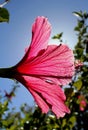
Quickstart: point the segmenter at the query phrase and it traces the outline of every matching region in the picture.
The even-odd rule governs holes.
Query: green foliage
[[[64,32],[62,32],[58,34],[54,36],[53,35],[53,39],[60,39],[62,37],[63,33]]]
[[[83,18],[82,11],[78,12],[74,11],[73,13],[75,16]]]
[[[9,13],[7,9],[5,8],[0,8],[0,22],[9,22]]]
[[[62,38],[63,32],[60,33],[52,37],[53,39],[57,39],[61,42],[62,42]]]
[[[81,89],[82,85],[82,81],[80,80],[76,80],[78,81],[74,82],[73,86],[75,86],[78,91]]]

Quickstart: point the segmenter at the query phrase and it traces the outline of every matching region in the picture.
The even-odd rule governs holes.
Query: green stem
[[[12,78],[13,76],[13,71],[12,70],[14,69],[10,68],[0,68],[0,77],[3,78]]]

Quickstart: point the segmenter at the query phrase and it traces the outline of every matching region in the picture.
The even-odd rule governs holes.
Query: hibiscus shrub
[[[38,17],[34,23],[32,27],[32,39],[30,47],[26,51],[25,55],[21,61],[13,67],[4,69],[0,69],[0,77],[9,78],[13,78],[17,80],[23,84],[33,96],[38,105],[32,108],[25,104],[21,106],[19,112],[15,112],[13,108],[9,110],[9,104],[12,100],[12,98],[16,94],[15,90],[16,90],[18,85],[16,81],[16,87],[15,85],[9,94],[6,90],[4,95],[4,97],[0,91],[0,129],[7,130],[45,130],[43,129],[50,130],[82,130],[87,130],[88,126],[87,121],[88,123],[88,31],[87,26],[88,13],[80,11],[81,12],[73,12],[73,14],[77,16],[77,25],[74,29],[77,33],[77,43],[74,49],[74,55],[76,60],[74,62],[73,52],[65,45],[53,46],[51,45],[47,46],[47,42],[50,35],[51,27],[46,17]],[[63,41],[62,38],[63,33],[60,33],[52,38],[57,39],[61,42]],[[68,84],[64,89],[64,93],[60,86],[64,85]],[[74,72],[75,69],[75,74]],[[72,82],[71,80],[72,77]]]

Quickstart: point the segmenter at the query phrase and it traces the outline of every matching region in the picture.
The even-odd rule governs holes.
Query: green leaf
[[[62,126],[63,128],[66,124],[66,119],[63,119]]]
[[[65,93],[67,98],[69,98],[69,97],[73,96],[74,92],[73,94],[74,89],[72,88],[65,88]]]
[[[78,27],[81,29],[84,25],[84,20],[82,20],[78,22]]]
[[[85,10],[84,14],[84,18],[87,19],[88,18],[88,14]]]
[[[80,29],[77,25],[74,29],[76,31],[80,31]]]
[[[9,22],[9,13],[7,9],[5,8],[0,8],[0,22]]]
[[[74,86],[78,89],[76,90],[80,90],[82,86],[82,82],[83,81],[79,80],[77,81],[72,85]]]
[[[80,12],[75,12],[77,11],[73,12],[74,15],[78,17],[82,17],[81,18],[83,17],[81,10]]]
[[[76,121],[76,117],[75,116],[71,116],[69,120],[69,125],[71,129],[73,128],[74,124]]]
[[[73,122],[73,124],[76,120],[76,117],[74,116],[72,116],[69,121]]]
[[[81,35],[84,35],[86,33],[87,29],[86,27],[84,28],[83,29],[81,33]]]
[[[60,33],[52,37],[54,39],[60,39],[62,37],[63,33],[63,32]]]
[[[78,58],[81,58],[83,54],[83,48],[76,48],[75,51],[78,55]]]

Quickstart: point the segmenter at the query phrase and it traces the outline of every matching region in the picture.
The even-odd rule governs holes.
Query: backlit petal
[[[40,50],[48,48],[47,47],[48,43],[51,31],[51,26],[49,22],[48,23],[48,19],[42,16],[43,17],[37,17],[37,18],[32,27],[32,37],[31,44],[28,51],[28,57],[32,57],[37,55]]]
[[[49,39],[51,31],[51,26],[47,18],[42,16],[43,17],[38,16],[35,21],[32,27],[32,38],[30,46],[26,48],[25,52],[26,52],[23,58],[22,59],[17,65],[19,65],[23,62],[24,62],[32,57],[36,56],[40,50],[41,52],[42,49],[46,49],[48,44]]]
[[[70,82],[72,77],[74,73],[74,58],[73,53],[66,45],[54,46],[50,45],[52,46],[48,46],[48,48],[46,50],[35,57],[33,59],[24,61],[21,65],[17,67],[19,68],[17,68],[19,72],[23,74],[36,76],[40,76],[44,79],[47,80],[51,80],[51,81],[59,84],[60,85],[64,85]]]
[[[23,86],[24,84],[26,88],[30,91],[39,107],[40,107],[43,113],[47,113],[49,110],[50,109],[55,113],[57,117],[62,117],[66,114],[64,113],[69,113],[69,109],[68,108],[65,104],[64,102],[66,99],[65,95],[63,91],[60,87],[55,85],[56,84],[51,84],[41,80],[40,78],[31,77],[27,76],[23,76],[19,78],[19,82],[21,80],[23,84]]]

